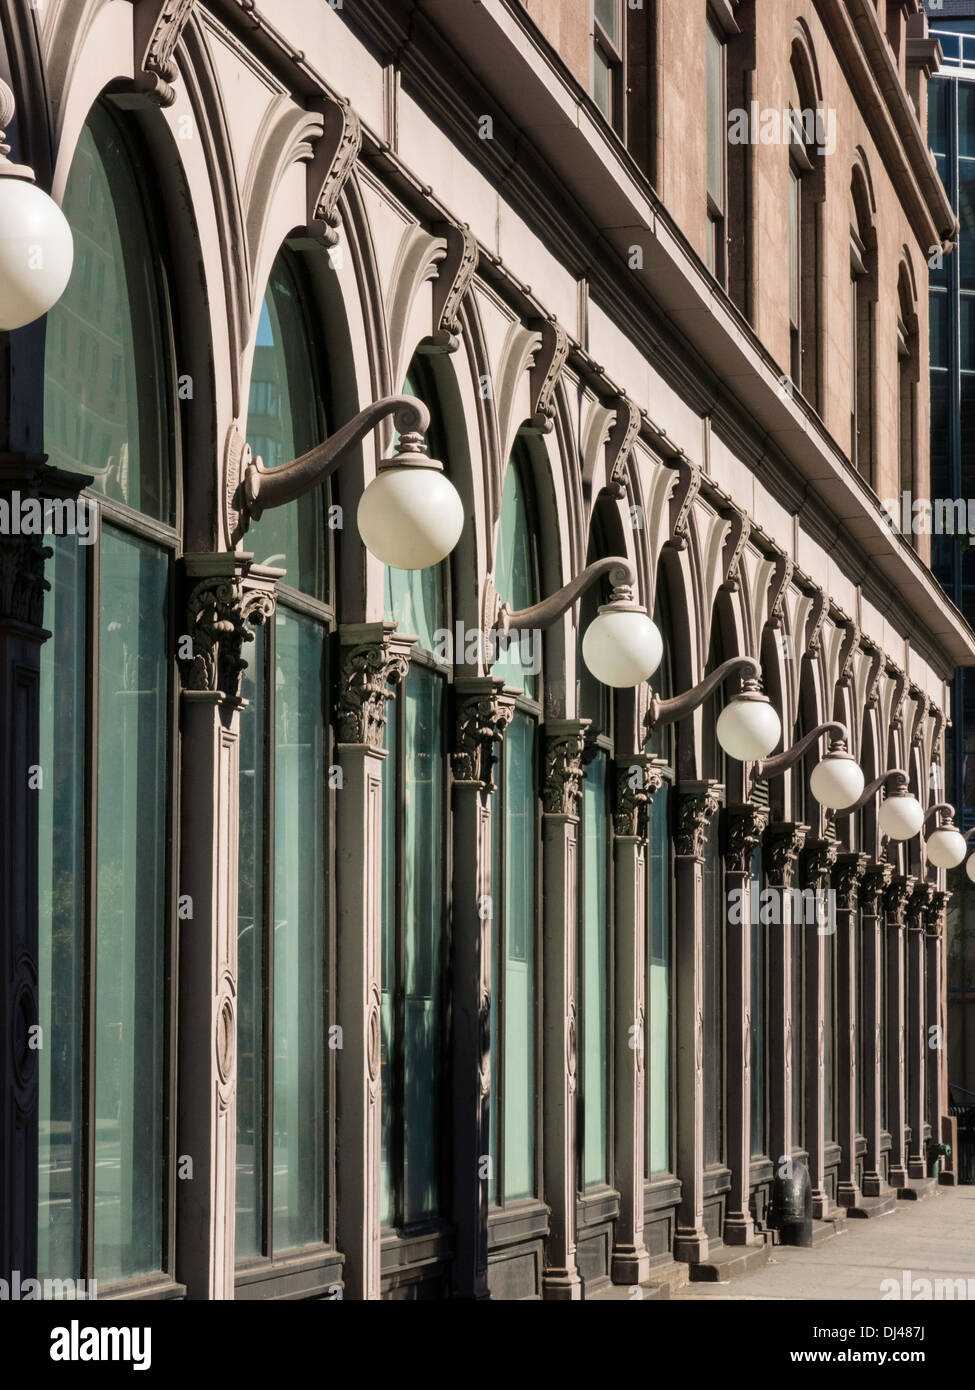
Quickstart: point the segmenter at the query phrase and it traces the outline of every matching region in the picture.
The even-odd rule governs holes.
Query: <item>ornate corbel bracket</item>
[[[469,290],[477,270],[479,255],[477,241],[467,224],[446,222],[434,227],[434,233],[446,241],[446,251],[433,286],[433,321],[431,338],[427,348],[449,353],[455,352],[460,346],[461,325],[458,317],[461,304]]]
[[[628,397],[620,394],[611,404],[617,414],[606,447],[606,464],[607,490],[620,501],[630,492],[629,454],[640,431],[642,419],[640,411]]]
[[[134,18],[135,65],[135,89],[149,94],[162,107],[171,106],[177,97],[173,86],[179,75],[174,59],[175,50],[185,26],[193,11],[196,0],[136,0]]]
[[[879,698],[879,688],[880,678],[883,666],[883,653],[879,647],[871,647],[864,643],[861,636],[861,650],[865,651],[870,657],[870,665],[864,692],[864,704],[866,708],[876,708]]]
[[[947,907],[952,895],[950,891],[942,890],[934,890],[925,911],[925,926],[926,934],[930,937],[939,937],[943,935],[945,914]]]
[[[909,690],[910,695],[916,706],[910,740],[911,747],[920,747],[923,741],[925,719],[928,713],[928,701],[923,691],[917,685],[911,684]]]
[[[836,862],[840,847],[837,841],[824,838],[806,839],[801,862],[801,876],[810,887],[817,888],[823,886],[823,882],[829,878]]]
[[[545,815],[570,819],[578,819],[584,790],[586,741],[586,732],[590,726],[591,720],[548,721],[544,726],[545,744],[543,787],[543,809]]]
[[[853,675],[853,667],[854,659],[859,647],[861,633],[858,625],[851,621],[845,631],[839,656],[837,684],[839,688],[847,688],[851,686]]]
[[[338,208],[339,199],[358,158],[362,143],[361,121],[348,101],[322,98],[309,105],[324,116],[324,132],[316,143],[314,156],[308,165],[307,178],[309,235],[322,237],[328,246],[335,246],[339,239],[338,230],[341,220]]]
[[[907,923],[909,930],[920,932],[926,928],[927,914],[933,905],[935,895],[938,890],[932,884],[922,881],[916,881],[906,905]]]
[[[185,555],[183,563],[190,587],[186,605],[186,635],[190,642],[189,651],[180,658],[183,692],[217,695],[230,706],[241,706],[240,691],[242,675],[247,663],[243,655],[243,647],[254,640],[254,628],[264,625],[273,617],[276,601],[276,583],[284,571],[251,565],[250,557],[231,554]]]
[[[666,543],[679,551],[686,548],[688,541],[688,528],[693,504],[701,489],[703,477],[701,469],[681,453],[678,457],[675,465],[679,477],[670,499],[670,535]]]
[[[737,592],[740,586],[740,565],[751,531],[751,521],[743,509],[733,506],[730,510],[731,527],[725,542],[722,559],[723,579],[721,588],[728,592]]]
[[[411,636],[399,636],[394,622],[346,625],[340,629],[341,652],[336,695],[336,720],[339,743],[378,752],[383,750],[387,702],[393,695],[393,687],[401,683],[408,673],[412,649],[417,639]]]
[[[558,383],[568,358],[569,342],[566,330],[553,318],[534,321],[530,327],[541,335],[541,343],[536,353],[530,376],[532,410],[531,427],[541,433],[550,433],[554,426],[555,414],[555,394]]]
[[[827,593],[821,588],[817,586],[814,590],[812,596],[812,608],[807,622],[805,638],[805,653],[812,655],[818,654],[821,647],[821,635],[829,609],[829,599]]]
[[[674,852],[679,857],[695,859],[704,862],[710,823],[720,807],[723,785],[715,781],[682,783],[678,790],[678,804],[677,827],[674,839]]]
[[[663,764],[644,754],[633,754],[627,759],[618,763],[616,770],[616,796],[613,814],[615,835],[621,839],[647,839],[650,806],[654,795],[663,784]]]
[[[866,867],[860,888],[859,899],[862,911],[867,915],[878,916],[883,912],[886,892],[891,882],[894,868],[888,863],[875,863]]]
[[[884,906],[888,917],[894,919],[894,925],[903,926],[903,912],[913,892],[916,881],[912,875],[892,875],[884,895]]]
[[[783,551],[777,551],[775,555],[775,569],[768,596],[768,624],[775,631],[783,625],[785,613],[785,599],[794,571],[793,559]]]
[[[496,791],[493,773],[497,762],[497,747],[514,715],[516,695],[507,691],[503,680],[490,677],[459,678],[456,683],[455,750],[451,753],[454,782],[457,786],[473,788],[486,794]]]
[[[887,668],[894,681],[894,692],[891,705],[890,722],[892,729],[898,729],[902,727],[904,714],[904,706],[906,701],[908,689],[908,682],[906,672],[896,666]]]

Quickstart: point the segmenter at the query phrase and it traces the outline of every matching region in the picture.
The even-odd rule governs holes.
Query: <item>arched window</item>
[[[821,408],[820,319],[819,291],[823,209],[825,194],[825,164],[828,133],[824,125],[826,114],[821,104],[815,61],[805,32],[798,26],[793,38],[791,61],[793,83],[790,122],[789,270],[790,274],[789,306],[791,355],[790,370],[794,384],[814,407]]]
[[[538,1069],[536,980],[538,948],[538,725],[541,714],[541,664],[538,632],[509,647],[495,664],[492,673],[522,693],[501,746],[500,785],[492,815],[494,906],[492,941],[490,1148],[491,1158],[490,1200],[498,1205],[537,1194],[537,1079]],[[496,549],[494,582],[499,596],[515,611],[539,601],[538,559],[531,461],[526,444],[517,442],[506,471]]]
[[[672,979],[674,922],[672,906],[673,860],[671,803],[676,773],[675,738],[672,724],[656,727],[645,749],[662,767],[662,784],[653,796],[650,809],[646,899],[648,912],[646,1008],[646,1094],[647,1114],[646,1177],[650,1178],[673,1172],[672,1131]],[[664,657],[652,681],[655,693],[666,700],[675,694],[672,663],[673,634],[666,582],[662,570],[658,574],[654,620],[663,639]]]
[[[329,1084],[325,1043],[329,767],[332,763],[326,705],[326,639],[335,622],[327,602],[329,559],[325,488],[299,501],[266,513],[248,532],[247,545],[258,562],[287,570],[279,585],[275,619],[247,645],[242,694],[249,704],[241,713],[238,939],[238,1031],[236,1253],[244,1277],[285,1250],[324,1243],[326,1231],[325,1099]],[[274,468],[312,449],[327,433],[321,345],[313,329],[314,286],[302,260],[285,248],[273,265],[260,314],[250,392],[247,438],[254,453]]]
[[[581,656],[582,636],[596,617],[599,604],[609,600],[608,582],[587,591],[580,606],[578,665],[580,676],[580,715],[592,721],[586,733],[586,772],[583,798],[578,981],[581,1062],[578,1093],[579,1190],[608,1185],[611,1171],[610,1094],[612,1075],[611,990],[612,968],[612,828],[609,796],[613,753],[613,702],[610,689],[592,677]],[[591,532],[587,565],[610,553],[597,512]]]
[[[899,494],[907,493],[913,498],[916,492],[918,435],[917,424],[918,405],[917,400],[920,381],[920,363],[918,317],[910,272],[906,263],[902,263],[899,275],[898,291],[899,311],[897,328],[898,336]],[[917,545],[917,537],[912,535],[911,540]]]
[[[442,1214],[441,1149],[445,1081],[442,1070],[444,1001],[447,795],[445,769],[446,675],[438,633],[448,627],[445,564],[420,571],[385,570],[386,617],[397,622],[399,632],[417,637],[405,683],[390,706],[385,731],[386,760],[383,766],[382,1114],[381,1220],[384,1226],[401,1228],[431,1221]],[[430,453],[450,464],[432,375],[417,358],[407,376],[403,393],[419,397],[431,408]]]
[[[851,189],[851,287],[850,291],[851,395],[851,434],[850,457],[858,471],[871,482],[875,483],[875,377],[874,356],[877,277],[876,233],[873,223],[872,195],[865,167],[859,163],[854,168]]]
[[[76,257],[68,290],[48,316],[45,364],[45,448],[53,465],[94,476],[85,496],[101,503],[100,535],[57,537],[43,621],[54,636],[42,647],[40,755],[45,778],[39,797],[39,1004],[44,1043],[39,1058],[39,1271],[42,1277],[95,1278],[104,1288],[136,1276],[173,1274],[165,1237],[174,1210],[174,1175],[166,1161],[173,1119],[166,1097],[173,1066],[169,992],[174,960],[174,729],[172,575],[178,548],[175,483],[178,436],[164,249],[155,242],[152,194],[141,174],[143,162],[106,103],[93,107],[80,137],[62,205],[75,235]]]

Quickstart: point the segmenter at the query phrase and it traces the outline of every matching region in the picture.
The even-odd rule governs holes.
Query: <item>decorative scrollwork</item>
[[[239,700],[242,673],[248,664],[242,655],[243,645],[254,640],[253,628],[264,624],[274,615],[275,595],[268,587],[249,588],[241,574],[203,578],[192,587],[187,604],[188,633],[192,644],[192,655],[182,661],[182,684],[185,691],[218,693],[231,703]]]
[[[477,683],[478,689],[459,691],[456,718],[456,747],[451,754],[455,784],[477,788],[487,794],[496,790],[493,774],[498,758],[497,747],[513,717],[515,706],[515,695],[505,695],[503,681],[488,678]]]
[[[409,670],[409,654],[413,640],[394,636],[394,625],[383,625],[383,633],[373,638],[343,646],[340,665],[336,717],[339,743],[367,747],[375,751],[382,751],[386,718],[385,705],[393,693],[391,688],[404,680]]]
[[[578,818],[584,788],[585,735],[591,720],[550,722],[546,727],[545,764],[543,783],[543,807],[546,815]]]
[[[703,862],[705,853],[710,822],[720,807],[720,783],[707,783],[688,791],[681,791],[678,802],[678,822],[674,842],[675,854],[681,857],[692,857]]]

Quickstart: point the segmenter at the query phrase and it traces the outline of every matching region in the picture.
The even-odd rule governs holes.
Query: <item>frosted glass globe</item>
[[[953,869],[962,863],[966,856],[968,847],[963,835],[954,827],[938,828],[926,839],[926,853],[928,860],[938,868],[945,869]]]
[[[896,841],[907,841],[920,832],[924,819],[924,812],[918,800],[913,795],[895,795],[887,797],[882,803],[878,815],[878,823],[881,833]]]
[[[781,722],[777,713],[768,701],[736,697],[721,712],[716,723],[716,735],[719,743],[726,754],[739,761],[761,761],[770,755],[781,738]]]
[[[966,866],[966,873],[969,879],[975,884],[975,854],[972,854],[968,860]]]
[[[364,491],[359,503],[357,517],[361,539],[370,551],[388,567],[405,570],[423,569],[440,563],[455,547],[463,529],[464,507],[456,488],[442,472],[428,467],[406,465],[382,469]]]
[[[818,802],[830,810],[845,810],[856,804],[863,792],[865,784],[864,772],[852,758],[828,753],[815,767],[810,776],[810,790]]]
[[[657,669],[663,656],[663,644],[660,632],[648,614],[639,610],[601,610],[584,635],[582,646],[582,654],[587,667],[596,679],[607,686],[621,688],[637,686],[647,680]]]
[[[71,274],[74,253],[71,229],[62,211],[48,195],[28,180],[0,176],[0,330],[9,331],[23,327],[47,313],[63,294]]]

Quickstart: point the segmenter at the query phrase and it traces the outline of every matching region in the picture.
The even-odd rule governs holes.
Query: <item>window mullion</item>
[[[82,1068],[83,1112],[85,1116],[85,1141],[83,1147],[82,1275],[88,1282],[95,1274],[94,1230],[96,1117],[95,1112],[95,1084],[97,1013],[97,856],[98,793],[97,776],[99,660],[100,545],[91,548],[85,579],[86,593],[86,717],[87,737],[85,741],[84,800],[89,812],[86,839],[85,919],[87,923],[84,992],[87,1010],[84,1023],[84,1059]]]
[[[395,968],[393,1046],[393,1112],[395,1119],[392,1136],[393,1162],[393,1224],[398,1227],[403,1224],[405,1216],[405,1046],[406,1024],[406,884],[405,843],[406,821],[405,808],[406,786],[406,733],[407,676],[400,684],[395,698],[396,740],[396,764],[395,775],[396,797],[395,821],[396,865]]]
[[[265,1063],[262,1069],[263,1142],[264,1146],[262,1205],[262,1253],[269,1258],[273,1252],[274,1134],[274,901],[275,857],[274,852],[275,816],[276,644],[276,619],[266,625],[267,639],[263,674],[265,715],[263,735],[264,751],[264,820],[265,868],[263,888],[263,1029],[262,1046]]]

